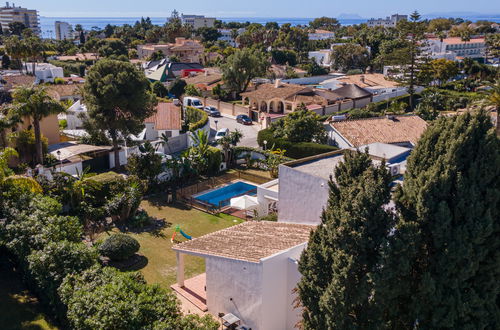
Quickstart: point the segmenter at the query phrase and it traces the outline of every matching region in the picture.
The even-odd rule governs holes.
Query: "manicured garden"
[[[165,220],[165,226],[158,230],[154,230],[143,232],[127,232],[127,234],[138,240],[140,244],[139,254],[141,254],[147,258],[147,264],[141,270],[147,282],[151,284],[155,283],[167,289],[171,284],[175,283],[176,277],[176,257],[172,247],[171,238],[177,224],[182,230],[193,237],[198,237],[240,223],[241,219],[223,214],[219,215],[212,215],[193,209],[188,208],[182,204],[171,205],[166,203],[164,199],[160,197],[155,197],[144,200],[140,205],[153,218]],[[187,278],[203,273],[205,268],[204,260],[200,258],[187,256],[185,260],[185,273]],[[112,232],[107,232],[100,235],[99,239],[105,240]],[[184,237],[177,235],[175,239],[178,242],[185,241]],[[112,231],[118,231],[117,228]]]

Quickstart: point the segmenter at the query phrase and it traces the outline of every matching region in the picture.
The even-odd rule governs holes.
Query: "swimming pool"
[[[216,206],[221,207],[230,205],[230,200],[231,198],[247,194],[254,195],[256,194],[256,186],[254,185],[239,181],[198,196],[193,197],[197,200]]]

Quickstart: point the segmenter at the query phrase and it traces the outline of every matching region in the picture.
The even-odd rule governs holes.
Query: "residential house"
[[[201,59],[204,51],[204,47],[199,41],[179,37],[175,39],[175,43],[163,44],[154,44],[138,45],[137,47],[138,55],[140,59],[148,58],[154,53],[158,51],[162,52],[166,57],[175,56],[183,62],[199,62]]]
[[[207,27],[209,28],[213,28],[215,23],[216,18],[212,17],[206,17],[202,15],[189,15],[181,14],[181,20],[182,24],[186,24],[191,26],[194,30],[201,28]]]
[[[313,60],[319,65],[325,67],[330,67],[331,63],[331,50],[329,49],[325,49],[316,51],[311,51],[308,53],[308,57]]]
[[[181,116],[182,110],[178,101],[174,103],[160,102],[156,107],[156,112],[144,121],[146,127],[145,131],[144,140],[154,141],[159,139],[164,133],[169,138],[179,136],[182,128],[181,125]]]
[[[263,222],[247,222],[175,245],[171,248],[176,252],[177,264],[177,284],[171,288],[203,310],[207,310],[213,315],[224,314],[226,319],[230,316],[231,322],[239,323],[247,329],[261,330],[274,329],[293,329],[301,319],[301,308],[295,308],[295,289],[301,277],[298,267],[298,261],[302,252],[306,248],[310,233],[316,226],[307,225],[261,221]],[[191,279],[185,279],[185,255],[204,257],[206,273]]]
[[[218,84],[223,85],[222,78],[222,74],[215,72],[210,72],[206,69],[205,71],[197,74],[193,74],[183,79],[189,85],[193,85],[202,90],[206,90],[210,91]]]
[[[54,98],[59,101],[69,101],[76,102],[82,98],[82,89],[83,87],[81,83],[69,83],[67,84],[63,84],[51,85],[47,87],[48,93]]]
[[[373,94],[374,102],[390,98],[407,94],[407,88],[392,80],[387,79],[383,74],[373,73],[374,74],[369,74],[347,75],[326,80],[320,83],[321,87],[334,91],[335,91],[344,86],[349,84],[353,84],[364,89],[365,89]]]
[[[74,55],[72,55],[58,56],[54,58],[60,61],[82,61],[80,62],[89,61],[94,61],[98,59],[99,57],[97,53],[78,53]]]
[[[77,175],[83,172],[84,169],[89,168],[91,172],[103,172],[109,170],[114,162],[114,154],[111,146],[97,146],[82,144],[73,141],[69,142],[64,142],[48,146],[48,153],[58,160],[58,165],[54,166],[57,172],[64,172],[73,175]]]
[[[6,91],[10,91],[19,86],[31,86],[35,84],[35,77],[30,75],[18,74],[5,74],[1,76],[0,83],[0,88]]]
[[[358,147],[378,142],[409,147],[413,147],[418,141],[420,137],[427,128],[427,123],[417,115],[390,115],[383,117],[369,118],[350,120],[332,121],[327,128],[330,144],[343,148]]]
[[[239,29],[218,29],[219,34],[220,32],[220,37],[217,39],[220,41],[224,41],[228,43],[231,47],[239,47],[239,43],[237,42],[236,37],[244,32],[245,32],[245,28],[241,28]]]
[[[356,107],[361,107],[367,104],[371,101],[372,94],[360,87],[348,85],[335,91],[304,86],[292,84],[283,84],[279,79],[273,84],[263,84],[256,87],[256,90],[248,92],[241,93],[243,105],[249,105],[253,121],[262,120],[262,116],[269,117],[286,114],[295,111],[298,106],[302,104],[321,115],[327,114]]]
[[[313,31],[308,33],[309,40],[326,40],[335,38],[335,32],[325,30],[317,29]]]
[[[186,63],[172,62],[168,62],[160,66],[154,71],[147,75],[147,77],[151,82],[156,81],[165,82],[173,80],[177,78],[184,78],[188,76],[193,73],[200,73],[204,72],[204,68],[201,64],[197,63]]]
[[[484,58],[486,55],[486,43],[484,37],[476,38],[472,38],[468,41],[464,41],[459,37],[451,37],[443,39],[443,40],[436,38],[427,39],[426,44],[423,48],[432,58],[444,58],[458,60],[465,58]]]
[[[34,69],[35,83],[37,84],[49,82],[53,82],[57,78],[64,78],[64,72],[62,67],[58,67],[52,64],[48,63],[24,63],[27,73],[33,75],[33,71]]]
[[[340,150],[293,161],[280,165],[278,179],[264,184],[257,187],[257,199],[259,204],[257,210],[258,214],[262,216],[271,213],[277,213],[279,222],[320,225],[321,215],[327,204],[329,196],[329,182],[331,177],[335,180],[334,172],[336,167],[344,160],[344,155],[347,150]],[[411,152],[411,148],[381,143],[374,143],[369,145],[361,146],[357,149],[364,152],[368,148],[368,153],[374,164],[379,165],[383,159],[391,174],[396,178],[406,171],[406,160]]]
[[[384,18],[386,19],[378,18],[379,19],[372,18],[366,22],[367,26],[371,28],[378,27],[391,28],[395,28],[397,25],[397,23],[403,20],[407,20],[409,16],[405,15],[394,14],[389,17]]]

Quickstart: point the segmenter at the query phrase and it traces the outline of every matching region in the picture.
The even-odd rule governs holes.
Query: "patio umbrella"
[[[238,209],[247,210],[252,209],[258,206],[258,202],[257,197],[246,195],[230,199],[230,203],[231,207],[238,208]]]

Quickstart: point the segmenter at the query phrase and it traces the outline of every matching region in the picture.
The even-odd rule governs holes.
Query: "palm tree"
[[[500,137],[500,113],[499,115],[500,109],[500,79],[498,79],[493,83],[489,84],[489,88],[486,92],[486,94],[485,101],[487,105],[495,107],[497,114],[497,119],[496,128],[497,136]]]
[[[23,71],[22,58],[23,58],[26,51],[25,50],[25,46],[18,36],[12,36],[5,39],[4,42],[7,53],[14,59],[19,66],[20,68],[21,74]]]
[[[33,125],[35,138],[36,158],[35,159],[37,163],[41,164],[43,163],[42,142],[40,123],[44,118],[54,114],[65,112],[65,107],[60,103],[48,95],[46,89],[42,86],[34,86],[32,87],[23,86],[16,88],[13,94],[13,102],[9,110],[20,117],[29,117],[31,120]]]
[[[160,144],[163,148],[164,147],[166,146],[168,150],[169,155],[170,153],[170,148],[168,143],[169,141],[169,137],[165,134],[167,133],[162,133],[160,137],[160,142],[161,143],[157,144],[157,149]]]

